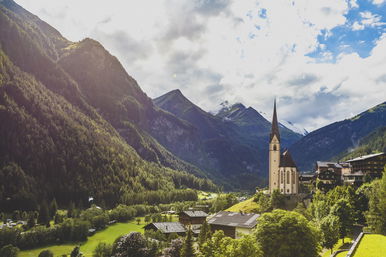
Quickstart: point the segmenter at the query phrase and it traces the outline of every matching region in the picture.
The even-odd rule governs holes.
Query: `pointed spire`
[[[276,99],[275,97],[274,104],[274,109],[273,114],[272,127],[270,136],[270,140],[272,140],[273,136],[276,135],[276,136],[280,142],[280,136],[278,123],[277,119],[276,104]]]

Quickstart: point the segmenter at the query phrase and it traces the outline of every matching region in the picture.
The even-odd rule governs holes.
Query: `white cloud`
[[[342,54],[335,63],[324,63],[320,61],[332,60],[332,53],[325,51],[317,62],[306,55],[316,49],[324,49],[317,39],[323,29],[326,37],[332,36],[330,29],[347,23],[345,15],[350,8],[358,8],[355,0],[328,0],[320,1],[298,0],[260,0],[227,1],[221,0],[204,1],[198,0],[162,0],[122,1],[68,0],[62,1],[40,0],[18,0],[16,1],[55,27],[71,40],[77,41],[90,36],[100,41],[110,52],[118,57],[131,75],[138,81],[141,87],[149,96],[154,97],[180,87],[185,95],[206,110],[214,111],[224,99],[233,102],[242,102],[266,113],[271,113],[272,102],[275,95],[279,100],[279,118],[290,121],[301,127],[311,130],[334,121],[346,118],[385,100],[381,93],[386,83],[386,43],[386,39],[380,39],[369,57],[363,59],[355,54]],[[361,20],[355,25],[357,29],[380,22],[376,16],[364,12]]]
[[[352,29],[355,30],[362,30],[366,28],[364,27],[375,27],[384,25],[386,23],[381,22],[382,17],[378,15],[372,13],[368,11],[364,12],[361,12],[360,15],[362,19],[361,21],[355,21],[352,26]]]
[[[386,2],[386,0],[373,0],[373,2],[372,0],[373,4],[377,5],[381,5]]]

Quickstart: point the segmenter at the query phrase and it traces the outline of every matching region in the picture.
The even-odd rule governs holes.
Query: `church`
[[[299,190],[299,176],[298,171],[296,165],[291,156],[289,150],[285,150],[281,155],[280,146],[280,138],[279,127],[277,119],[276,106],[276,99],[274,105],[273,117],[269,143],[269,191],[271,194],[274,190],[278,190],[280,193],[289,195],[298,194]]]

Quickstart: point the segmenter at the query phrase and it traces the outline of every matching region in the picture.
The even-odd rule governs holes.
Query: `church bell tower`
[[[280,136],[277,118],[276,105],[276,100],[275,98],[274,105],[274,109],[273,113],[272,126],[270,135],[269,150],[269,192],[272,193],[275,189],[279,189],[279,176],[280,154]]]

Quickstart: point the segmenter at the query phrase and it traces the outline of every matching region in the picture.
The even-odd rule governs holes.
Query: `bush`
[[[52,252],[49,250],[44,250],[37,256],[40,257],[52,257],[54,256]]]

